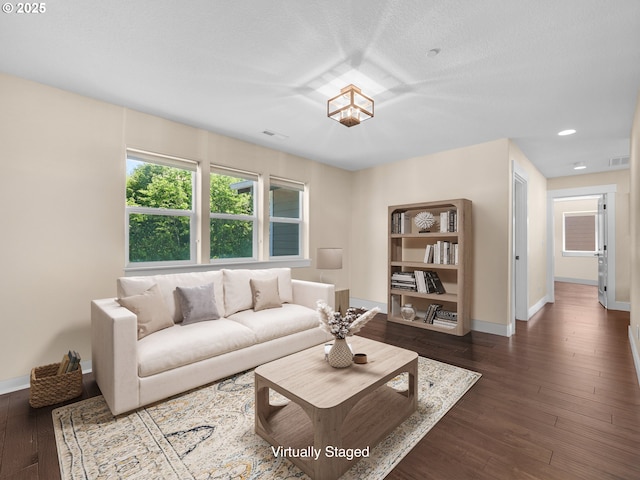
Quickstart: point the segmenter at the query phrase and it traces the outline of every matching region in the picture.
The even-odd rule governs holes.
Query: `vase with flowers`
[[[320,327],[327,332],[334,336],[335,340],[328,354],[328,362],[332,367],[339,368],[349,367],[353,362],[353,355],[349,346],[345,338],[356,333],[371,319],[381,310],[377,307],[369,310],[355,308],[351,307],[347,309],[345,316],[343,316],[338,312],[334,312],[332,308],[324,302],[318,300],[317,309],[320,315]]]

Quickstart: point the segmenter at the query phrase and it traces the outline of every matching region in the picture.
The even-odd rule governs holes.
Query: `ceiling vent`
[[[261,132],[266,135],[275,139],[281,140],[285,140],[289,137],[285,135],[280,133],[268,130],[265,130]]]
[[[624,167],[629,166],[629,162],[630,158],[629,156],[621,156],[619,157],[610,158],[609,161],[609,167]]]

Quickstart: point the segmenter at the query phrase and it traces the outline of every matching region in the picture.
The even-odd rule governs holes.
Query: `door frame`
[[[528,174],[516,161],[512,161],[513,168],[512,189],[512,279],[511,311],[509,330],[509,334],[516,334],[516,320],[529,320],[528,295]]]
[[[603,195],[607,206],[606,210],[607,246],[608,257],[607,268],[607,304],[610,309],[615,305],[616,277],[615,261],[616,257],[616,239],[615,235],[616,217],[615,197],[618,185],[612,184],[604,185],[574,188],[554,190],[547,190],[547,294],[549,303],[555,302],[554,278],[554,241],[555,237],[553,205],[556,198]]]

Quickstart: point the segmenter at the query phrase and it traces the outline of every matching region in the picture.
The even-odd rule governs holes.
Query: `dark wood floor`
[[[480,372],[484,376],[402,461],[387,478],[391,480],[400,479],[574,480],[640,479],[640,391],[628,341],[629,314],[605,310],[597,304],[595,287],[558,283],[556,287],[556,303],[547,305],[530,322],[518,322],[516,335],[508,338],[475,332],[460,338],[385,322],[383,315],[375,319],[360,333],[365,336],[412,349],[431,358]],[[33,409],[28,406],[28,390],[0,396],[0,479],[60,479],[50,413],[53,407]],[[84,398],[100,394],[91,375],[86,375]]]

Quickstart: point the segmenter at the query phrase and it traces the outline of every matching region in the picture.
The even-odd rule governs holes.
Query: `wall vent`
[[[627,156],[623,156],[611,158],[609,160],[609,167],[622,167],[629,166],[629,162],[630,158],[627,154]]]

